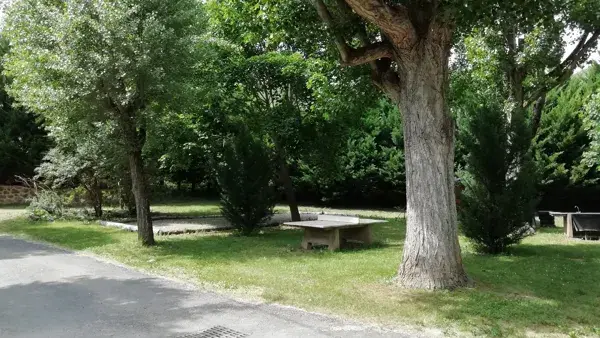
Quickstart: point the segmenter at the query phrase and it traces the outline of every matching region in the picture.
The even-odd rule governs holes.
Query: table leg
[[[336,250],[340,248],[340,235],[338,229],[329,230],[319,229],[314,229],[305,228],[304,233],[304,237],[302,243],[302,248],[306,250],[310,250],[316,245],[324,245],[328,246],[329,250]]]
[[[362,242],[363,244],[368,245],[372,244],[372,230],[371,225],[365,225],[364,227],[358,228],[351,228],[342,230],[341,236],[343,240],[349,240]]]
[[[340,233],[339,229],[335,229],[331,231],[329,231],[329,240],[328,247],[330,251],[334,251],[340,249]]]
[[[302,248],[306,250],[311,250],[312,248],[311,237],[310,230],[308,229],[304,229],[304,235],[302,243]]]

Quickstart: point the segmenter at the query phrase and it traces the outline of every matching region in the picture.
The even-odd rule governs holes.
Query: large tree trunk
[[[138,239],[141,241],[142,245],[150,246],[155,244],[151,217],[147,183],[145,175],[141,150],[133,150],[128,155],[131,171],[133,196],[135,196],[138,232]]]
[[[121,207],[122,209],[126,208],[129,216],[132,217],[136,216],[137,212],[136,211],[136,204],[135,197],[133,193],[133,187],[131,179],[130,169],[123,178],[121,182],[120,188],[121,200]]]
[[[127,114],[123,114],[119,115],[124,138],[126,143],[129,166],[131,177],[132,191],[135,199],[138,233],[138,238],[143,246],[150,246],[155,244],[152,222],[150,211],[149,194],[148,185],[142,155],[142,150],[146,140],[146,130],[137,126],[134,118],[135,114],[129,109]]]
[[[546,101],[546,96],[544,93],[536,102],[533,107],[532,114],[532,120],[531,127],[532,135],[532,139],[535,137],[538,131],[540,124],[543,111]]]
[[[301,221],[301,217],[299,211],[295,191],[285,156],[285,151],[274,138],[275,147],[278,154],[276,154],[279,164],[279,179],[283,186],[286,197],[290,210],[292,221]]]
[[[287,200],[290,210],[292,221],[301,221],[301,217],[299,212],[298,205],[295,192],[289,171],[289,168],[284,158],[280,159],[280,169],[279,173],[280,179],[283,185]]]
[[[88,203],[92,206],[94,210],[94,214],[96,218],[101,218],[103,214],[102,203],[102,191],[99,183],[96,177],[92,176],[89,180],[90,180],[90,185],[84,184],[83,186],[87,193],[87,197]]]
[[[407,288],[450,289],[466,285],[468,280],[462,264],[461,252],[458,240],[457,219],[454,189],[455,184],[454,169],[454,124],[446,102],[446,95],[448,83],[448,62],[450,50],[451,29],[433,25],[426,40],[422,38],[412,51],[399,54],[401,68],[399,72],[400,83],[399,98],[399,106],[403,116],[405,148],[407,197],[407,226],[403,258],[398,274],[398,282]]]
[[[103,210],[102,205],[103,205],[102,190],[97,178],[95,177],[94,176],[90,192],[90,198],[93,205],[94,210],[95,214],[95,217],[100,218],[101,218],[103,214]]]
[[[406,2],[371,0],[339,0],[334,2],[338,7],[347,9],[343,15],[352,16],[352,11],[381,30],[381,39],[374,42],[364,24],[358,23],[356,36],[362,45],[359,49],[348,45],[326,3],[322,0],[314,0],[318,15],[332,30],[343,64],[349,66],[369,63],[374,84],[398,104],[403,115],[407,190],[407,230],[402,262],[398,274],[398,282],[408,288],[449,289],[466,285],[468,280],[463,267],[458,239],[457,220],[454,190],[454,124],[446,103],[446,96],[448,84],[448,64],[453,35],[452,14],[441,12],[437,2]]]

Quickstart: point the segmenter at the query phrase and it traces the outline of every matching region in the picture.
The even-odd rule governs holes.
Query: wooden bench
[[[384,223],[385,221],[370,219],[361,219],[357,217],[326,215],[319,215],[317,220],[311,221],[289,222],[283,223],[285,225],[302,228],[304,229],[304,237],[302,243],[302,247],[307,250],[311,249],[316,245],[327,245],[329,250],[336,250],[349,242],[360,242],[367,245],[372,244],[372,235],[371,224]]]

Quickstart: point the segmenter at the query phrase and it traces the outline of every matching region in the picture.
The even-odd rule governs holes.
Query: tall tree
[[[471,31],[472,27],[497,27],[501,21],[503,26],[509,23],[498,19],[510,16],[516,22],[544,13],[549,17],[562,13],[556,11],[564,1],[541,1],[457,0],[437,1],[415,0],[315,0],[298,2],[293,0],[259,1],[222,0],[218,2],[236,9],[224,18],[233,22],[241,19],[250,32],[242,37],[251,42],[260,31],[257,27],[266,27],[272,34],[258,46],[283,46],[301,50],[308,55],[331,57],[331,50],[324,48],[327,39],[333,41],[344,66],[369,65],[372,82],[399,106],[403,119],[407,189],[407,233],[402,262],[398,274],[398,282],[407,287],[435,289],[463,286],[468,282],[462,263],[458,239],[454,190],[454,123],[447,106],[448,66],[452,45],[459,34]],[[591,6],[596,6],[593,1],[578,2],[572,1],[570,5],[583,13]],[[321,34],[323,26],[329,27],[327,34]]]
[[[588,166],[600,171],[600,89],[596,89],[595,93],[590,97],[590,101],[586,105],[585,110],[586,114],[584,119],[585,127],[591,141],[589,149],[585,152],[584,156],[585,162]]]
[[[157,0],[100,0],[52,1],[18,0],[9,8],[5,30],[12,48],[6,59],[6,74],[15,78],[9,90],[17,99],[34,111],[44,114],[50,122],[67,116],[94,122],[115,121],[128,157],[137,212],[138,236],[143,245],[153,245],[154,241],[150,213],[148,185],[142,153],[146,137],[147,124],[169,104],[174,104],[189,92],[186,79],[190,76],[195,59],[194,48],[199,31],[202,27],[199,4],[192,0],[161,1]]]
[[[497,25],[472,30],[470,38],[472,46],[476,45],[484,51],[483,60],[495,59],[495,63],[504,78],[504,86],[508,96],[515,106],[531,110],[531,124],[533,136],[537,133],[546,101],[547,94],[553,89],[568,81],[575,70],[586,62],[592,52],[596,50],[600,36],[600,3],[589,1],[548,1],[544,6],[524,17],[517,12],[505,11],[496,18]],[[569,44],[575,45],[569,50]]]
[[[28,112],[17,104],[8,94],[6,90],[10,80],[3,75],[0,79],[0,159],[0,184],[14,181],[16,176],[23,176],[28,177],[33,176],[35,167],[40,163],[51,142],[47,137],[47,133],[42,127],[38,116]],[[9,49],[7,41],[0,35],[0,62]],[[3,67],[0,63],[0,74],[2,71]]]
[[[200,120],[192,114],[184,113],[171,113],[160,117],[148,130],[148,140],[145,149],[145,157],[153,159],[157,165],[157,176],[161,179],[166,179],[177,184],[179,191],[183,182],[190,183],[192,192],[196,190],[199,183],[210,185],[212,179],[208,176],[210,167],[207,155],[207,137],[198,126]]]
[[[127,161],[127,157],[120,142],[114,142],[118,137],[114,124],[90,124],[85,120],[64,120],[59,123],[55,120],[53,125],[48,127],[50,136],[54,143],[54,147],[47,153],[42,163],[36,170],[36,178],[44,181],[51,187],[56,189],[81,187],[85,190],[88,203],[94,210],[96,217],[101,217],[103,213],[103,202],[102,185],[109,185],[116,188],[119,181],[128,175],[128,171],[123,168]]]
[[[456,46],[452,77],[452,108],[460,124],[474,118],[468,115],[481,110],[464,108],[486,102],[504,102],[506,117],[512,123],[524,123],[532,132],[532,147],[539,173],[535,176],[540,179],[538,188],[545,198],[538,200],[548,208],[548,201],[560,201],[568,195],[566,188],[579,189],[594,180],[594,174],[580,159],[588,141],[582,122],[581,110],[593,84],[593,76],[577,76],[569,81],[574,69],[583,64],[596,42],[596,37],[590,33],[579,36],[579,32],[571,32],[580,39],[580,49],[576,48],[570,55],[563,57],[567,44],[566,40],[569,30],[586,28],[579,22],[584,19],[575,13],[574,4],[569,2],[559,9],[555,3],[549,2],[549,7],[517,22],[514,14],[506,13],[499,17],[500,27],[474,28],[464,40]],[[528,157],[517,157],[514,159],[526,161],[515,167],[517,176],[519,168],[527,169]],[[462,141],[457,148],[458,154],[465,153]],[[519,126],[512,126],[510,130],[519,130]],[[484,207],[483,202],[472,206]],[[532,100],[532,95],[540,96]],[[468,158],[463,154],[459,158]],[[459,168],[466,163],[459,163]],[[561,85],[568,80],[566,86]]]
[[[310,63],[297,54],[272,52],[248,58],[241,63],[239,70],[239,86],[242,99],[248,108],[244,117],[248,124],[259,135],[266,138],[273,146],[280,182],[283,187],[293,221],[300,221],[300,216],[290,170],[289,161],[294,154],[301,153],[303,120],[310,110],[313,100],[308,84]]]
[[[454,124],[446,103],[446,91],[448,84],[448,63],[456,22],[457,8],[453,2],[357,0],[333,1],[327,4],[321,0],[313,0],[314,5],[319,16],[332,33],[335,44],[341,56],[341,63],[346,66],[371,65],[373,83],[399,105],[403,118],[406,170],[407,196],[407,230],[402,262],[398,272],[398,280],[404,287],[434,289],[465,286],[468,280],[462,264],[457,229],[457,219],[454,194]]]
[[[547,94],[546,103],[541,119],[537,135],[534,144],[535,153],[540,166],[543,170],[541,184],[546,189],[551,188],[556,191],[563,191],[567,188],[580,187],[596,183],[598,179],[598,172],[584,160],[585,152],[589,151],[592,138],[587,132],[586,123],[593,114],[588,109],[593,99],[593,95],[600,90],[600,65],[594,63],[589,67],[573,76],[565,85],[551,91]]]
[[[378,105],[365,111],[357,126],[351,126],[347,132],[347,138],[344,146],[337,151],[334,156],[327,157],[326,161],[335,162],[332,166],[322,169],[312,163],[302,162],[300,182],[304,189],[319,197],[323,202],[342,205],[363,207],[367,205],[382,207],[396,207],[405,205],[405,176],[402,125],[397,106],[385,98],[381,98]]]
[[[242,58],[235,61],[241,66],[235,67],[233,81],[244,98],[242,105],[250,108],[245,115],[254,131],[261,134],[271,143],[278,166],[279,182],[283,188],[293,219],[300,219],[292,176],[298,163],[308,164],[321,175],[332,175],[336,159],[348,136],[348,128],[352,126],[363,111],[376,103],[376,96],[367,81],[360,81],[354,73],[361,72],[341,70],[335,66],[335,58],[317,59],[305,52],[309,46],[282,29],[281,24],[266,15],[256,16],[254,3],[212,0],[208,6],[214,34],[241,46]],[[295,13],[301,14],[307,7],[302,1]],[[302,53],[298,53],[299,46],[303,46]],[[330,82],[331,77],[341,81]],[[291,21],[286,27],[292,27]]]

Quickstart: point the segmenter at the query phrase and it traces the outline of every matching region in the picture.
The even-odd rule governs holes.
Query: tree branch
[[[343,0],[335,0],[336,5],[340,8],[343,15],[347,20],[354,23],[357,27],[357,37],[361,43],[361,47],[366,47],[370,45],[371,41],[367,32],[365,25],[360,17],[354,13],[347,3]],[[376,61],[372,61],[368,64],[370,64],[372,71],[376,72],[378,70],[377,66]]]
[[[349,54],[346,60],[343,60],[342,66],[354,66],[369,63],[376,60],[384,58],[391,58],[393,54],[393,50],[390,44],[386,42],[377,42],[361,48],[355,49],[349,49]]]
[[[334,39],[336,46],[340,53],[341,58],[343,62],[347,62],[350,54],[350,49],[345,40],[336,30],[333,18],[330,13],[325,4],[322,0],[313,0],[313,3],[317,10],[318,15],[334,35]]]
[[[322,20],[333,32],[336,46],[340,53],[343,66],[355,66],[372,62],[385,57],[392,57],[393,53],[392,46],[386,42],[380,42],[369,44],[369,42],[365,31],[365,35],[361,37],[361,43],[363,47],[356,49],[351,48],[346,42],[344,38],[336,31],[333,19],[323,0],[314,0],[315,6],[319,15]]]
[[[533,136],[535,136],[536,135],[540,125],[542,112],[546,102],[546,94],[542,94],[536,101],[533,107],[532,119],[531,130]]]
[[[378,27],[385,33],[395,45],[405,48],[409,48],[413,45],[417,38],[415,29],[410,19],[409,12],[405,6],[399,5],[390,6],[381,0],[344,0],[357,14]]]
[[[321,19],[332,32],[334,36],[336,46],[340,54],[343,66],[354,66],[368,63],[372,71],[372,80],[376,86],[386,93],[391,96],[397,96],[397,86],[399,82],[398,76],[391,66],[394,50],[386,35],[382,32],[384,37],[383,41],[377,42],[372,42],[367,33],[362,16],[353,13],[353,8],[350,6],[349,1],[341,0],[335,0],[336,4],[340,9],[344,18],[356,23],[358,29],[357,36],[361,44],[361,48],[354,49],[349,46],[343,36],[336,29],[333,17],[329,11],[323,0],[312,0]],[[386,6],[390,10],[392,9]]]
[[[575,48],[567,58],[558,66],[552,71],[548,75],[559,79],[564,72],[573,71],[581,62],[584,57],[596,44],[600,35],[600,29],[598,29],[593,32],[591,32],[592,36],[588,39],[590,32],[585,32]]]
[[[528,107],[553,88],[563,83],[570,78],[574,71],[584,60],[586,56],[597,44],[600,37],[600,29],[596,29],[594,32],[585,32],[575,48],[567,58],[560,63],[560,64],[547,74],[549,81],[536,90],[528,99],[524,104],[524,107]]]

